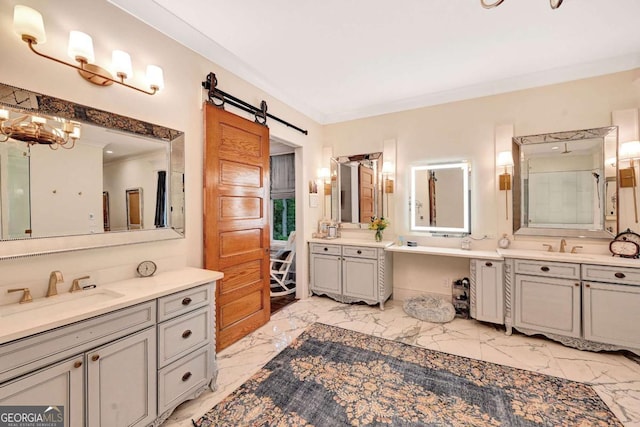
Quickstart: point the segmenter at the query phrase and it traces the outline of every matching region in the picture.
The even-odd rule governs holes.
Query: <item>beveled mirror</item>
[[[3,125],[0,146],[0,258],[134,243],[184,237],[184,134],[178,131],[0,83],[0,121]],[[18,127],[26,128],[34,116],[45,121],[52,135],[60,134],[66,123],[72,123],[80,128],[80,135],[71,149],[47,144],[42,140],[27,142],[26,136],[17,131]],[[140,225],[128,226],[127,189],[137,188],[141,209]]]
[[[412,166],[411,171],[410,221],[411,231],[425,231],[438,234],[444,233],[465,234],[470,234],[469,175],[470,170],[468,162],[459,162],[440,164]]]
[[[601,238],[610,238],[618,232],[617,200],[617,126],[591,129],[514,137],[512,146],[514,162],[513,208],[513,226],[515,235],[536,235]]]
[[[373,216],[383,216],[383,203],[381,183],[381,176],[383,160],[381,152],[332,158],[330,171],[331,181],[331,219],[343,225],[350,224],[368,224]]]

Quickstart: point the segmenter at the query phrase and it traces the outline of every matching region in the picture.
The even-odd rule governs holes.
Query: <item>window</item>
[[[272,240],[287,240],[290,233],[295,230],[295,162],[294,153],[271,156],[270,161],[271,195],[271,232]]]

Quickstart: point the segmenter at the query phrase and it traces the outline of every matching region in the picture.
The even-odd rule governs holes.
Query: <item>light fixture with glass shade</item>
[[[34,46],[46,43],[46,35],[42,15],[34,9],[21,5],[16,5],[14,9],[14,30],[28,45],[32,52],[39,56],[70,67],[76,69],[83,78],[92,83],[101,86],[107,86],[116,83],[146,94],[153,95],[164,87],[163,71],[160,67],[153,65],[147,66],[147,76],[148,90],[142,89],[124,82],[133,75],[130,55],[120,50],[114,51],[112,57],[112,67],[117,79],[107,70],[93,63],[95,59],[92,39],[88,34],[75,30],[70,32],[68,50],[68,55],[80,64],[78,65],[53,57],[37,51]]]

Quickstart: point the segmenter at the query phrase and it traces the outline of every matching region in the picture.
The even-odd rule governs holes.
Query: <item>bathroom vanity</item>
[[[617,258],[604,255],[557,253],[520,250],[498,250],[505,258],[505,324],[509,335],[513,328],[528,335],[541,334],[569,346],[594,351],[626,349],[640,355],[640,334],[637,329],[640,319],[640,260]]]
[[[384,303],[390,296],[392,292],[393,269],[391,253],[384,250],[393,242],[378,242],[355,239],[311,239],[309,243],[310,261],[310,292],[319,295],[326,295],[342,303],[365,302],[369,304],[380,304],[380,308],[384,310]]]
[[[222,278],[222,273],[192,268],[186,268],[146,278],[137,278],[100,286],[96,289],[35,300],[31,303],[0,306],[3,327],[0,331],[0,405],[42,405],[64,407],[66,426],[101,426],[120,425],[137,426],[160,425],[180,403],[198,396],[209,387],[214,388],[216,375],[215,344],[215,282]]]

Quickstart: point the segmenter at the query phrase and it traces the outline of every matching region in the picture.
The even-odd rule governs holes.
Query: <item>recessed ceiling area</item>
[[[109,0],[114,4],[214,62],[323,124],[342,121],[611,73],[640,67],[640,0],[565,0],[558,9],[552,11],[548,0],[506,0],[498,8],[484,9],[478,0],[405,0],[398,2],[378,0],[273,1],[189,0]]]

